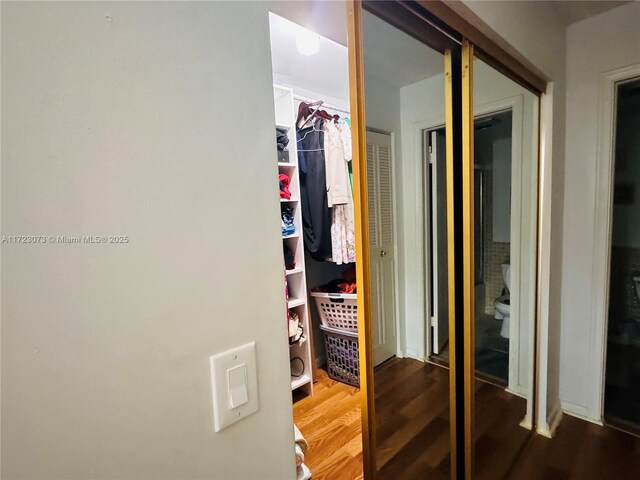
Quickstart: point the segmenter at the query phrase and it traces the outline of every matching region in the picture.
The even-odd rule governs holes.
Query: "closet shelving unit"
[[[294,211],[294,217],[295,233],[282,237],[282,241],[292,250],[295,260],[295,268],[286,271],[289,293],[288,308],[296,312],[303,326],[305,340],[302,344],[297,343],[289,347],[290,359],[299,358],[304,362],[304,370],[301,376],[295,377],[291,375],[291,382],[292,390],[304,389],[310,396],[313,392],[313,379],[312,334],[309,312],[304,255],[304,242],[302,232],[302,210],[300,200],[300,184],[298,170],[295,123],[296,119],[293,90],[287,87],[274,85],[275,122],[276,126],[287,130],[289,139],[288,147],[289,153],[289,162],[278,162],[278,168],[279,174],[286,174],[290,179],[291,199],[281,199],[281,206],[291,206]],[[300,362],[292,363],[294,369],[298,369]]]

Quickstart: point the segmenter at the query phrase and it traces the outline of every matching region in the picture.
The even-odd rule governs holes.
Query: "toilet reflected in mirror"
[[[475,350],[476,372],[485,380],[504,387],[508,387],[510,362],[516,363],[518,359],[510,359],[510,346],[512,309],[511,280],[511,260],[512,250],[511,215],[512,182],[513,108],[495,107],[495,111],[475,117],[474,125],[474,179],[475,275],[476,310],[475,315]],[[478,75],[493,75],[493,71],[480,69]]]
[[[510,264],[501,264],[502,272],[502,276],[505,287],[501,296],[496,299],[495,304],[495,311],[494,318],[497,320],[502,320],[502,325],[500,331],[500,335],[505,338],[509,338],[510,302],[510,286],[509,282],[510,268]]]

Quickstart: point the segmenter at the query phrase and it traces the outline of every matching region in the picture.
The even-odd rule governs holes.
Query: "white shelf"
[[[288,308],[293,308],[302,305],[306,304],[306,299],[290,298],[288,301]]]
[[[291,377],[292,391],[300,388],[308,394],[313,394],[313,372],[314,360],[311,354],[311,346],[313,342],[313,334],[309,316],[304,251],[304,239],[302,221],[301,195],[300,180],[298,173],[298,162],[295,123],[297,114],[292,88],[274,85],[273,89],[274,95],[275,121],[276,126],[286,129],[286,133],[289,139],[287,148],[289,157],[287,162],[278,161],[278,170],[280,174],[288,175],[290,182],[289,187],[291,195],[290,199],[280,199],[281,205],[291,207],[293,211],[293,224],[295,228],[295,233],[288,235],[282,235],[283,242],[291,249],[295,263],[295,268],[286,271],[286,277],[288,285],[289,299],[287,303],[288,308],[295,308],[302,326],[306,340],[302,344],[296,343],[290,347],[290,357],[299,357],[305,365],[301,377]],[[297,362],[293,368],[299,369],[301,365]],[[285,331],[287,325],[282,321]],[[280,160],[288,158],[280,156]]]
[[[311,381],[311,377],[305,374],[300,377],[291,377],[291,381],[292,391],[305,385],[309,384]]]

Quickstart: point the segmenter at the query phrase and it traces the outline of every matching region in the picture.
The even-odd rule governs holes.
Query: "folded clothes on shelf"
[[[283,244],[283,252],[284,256],[285,268],[287,270],[291,270],[295,268],[295,258],[293,253],[291,249],[285,244],[284,246]]]
[[[278,151],[284,151],[289,143],[289,138],[287,133],[289,129],[278,127],[276,127],[276,139],[277,147]]]
[[[279,174],[279,180],[280,198],[283,199],[290,199],[291,197],[291,193],[289,189],[290,181],[290,177],[285,174]]]
[[[306,340],[302,324],[298,315],[294,310],[288,310],[288,326],[289,344],[293,345],[294,344],[299,342],[301,345]]]
[[[294,209],[289,206],[284,206],[281,208],[282,230],[282,235],[285,236],[294,234],[296,231],[294,223]]]

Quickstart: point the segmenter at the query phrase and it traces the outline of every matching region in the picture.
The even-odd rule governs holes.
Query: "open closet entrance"
[[[338,2],[292,4],[285,2],[273,2],[269,18],[278,163],[286,287],[288,294],[287,316],[298,478],[335,478],[338,472],[346,478],[358,478],[363,473],[358,313],[359,286],[356,281],[356,241],[347,37],[346,6]],[[396,296],[393,164],[393,133],[378,131],[367,134],[369,242],[376,260],[371,264],[373,361],[377,365],[397,355]]]

